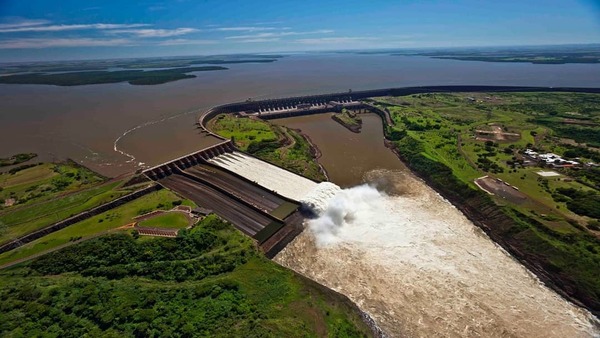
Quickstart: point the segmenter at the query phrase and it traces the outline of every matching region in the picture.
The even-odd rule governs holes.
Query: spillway
[[[269,190],[274,191],[278,194],[296,201],[300,201],[317,187],[318,183],[266,162],[237,151],[231,153],[227,153],[211,158],[209,162],[215,165],[219,166],[246,178],[264,187]]]
[[[427,186],[409,173],[376,171],[368,174],[365,180],[371,184],[342,190],[329,186],[330,200],[313,201],[321,216],[307,222],[308,228],[275,257],[276,261],[349,297],[392,337],[598,337],[598,321],[588,312],[568,302],[543,284],[523,266],[500,248],[458,210]]]

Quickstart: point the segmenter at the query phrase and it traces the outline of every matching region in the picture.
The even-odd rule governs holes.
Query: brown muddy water
[[[318,146],[322,153],[319,161],[326,169],[330,180],[342,188],[349,187],[362,183],[364,174],[372,170],[378,169],[407,170],[404,166],[392,152],[384,146],[384,140],[382,132],[383,125],[380,117],[375,114],[361,114],[363,124],[361,133],[353,133],[338,123],[331,119],[331,113],[272,120],[271,122],[299,130],[310,138],[313,143]]]
[[[354,134],[330,119],[328,114],[281,119],[274,122],[303,130],[322,151],[321,162],[328,171],[332,182],[348,188],[328,187],[336,196],[316,207],[324,211],[318,218],[307,222],[307,229],[275,257],[276,261],[349,297],[391,337],[593,337],[600,334],[597,320],[589,312],[573,305],[545,286],[529,271],[493,242],[458,210],[410,172],[383,143],[380,117],[371,114],[363,115],[363,134]]]
[[[298,54],[288,56],[273,63],[228,65],[229,70],[197,73],[197,78],[152,86],[133,86],[126,83],[63,87],[40,85],[0,85],[0,156],[4,157],[19,152],[35,152],[41,154],[39,160],[71,158],[107,175],[113,176],[147,166],[154,165],[212,144],[215,140],[200,136],[194,126],[197,115],[211,106],[253,98],[279,97],[352,90],[422,85],[444,85],[461,84],[565,86],[600,86],[600,65],[592,64],[544,65],[471,62],[385,55],[327,54]]]

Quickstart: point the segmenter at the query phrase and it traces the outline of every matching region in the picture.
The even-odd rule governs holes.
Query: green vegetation
[[[34,153],[21,153],[12,156],[8,158],[0,158],[0,167],[8,166],[13,165],[19,164],[30,160],[38,156]]]
[[[74,224],[45,236],[16,249],[0,254],[0,265],[47,251],[80,239],[99,235],[134,222],[134,217],[157,209],[166,208],[171,208],[175,205],[179,205],[182,202],[178,196],[167,190],[161,190],[151,193],[111,210]],[[182,204],[195,206],[192,201],[185,200]]]
[[[344,109],[339,113],[333,114],[332,117],[333,120],[339,123],[351,131],[357,133],[361,131],[362,125],[362,120],[360,116],[359,117],[357,113]]]
[[[179,212],[169,212],[141,221],[138,225],[142,227],[168,228],[180,229],[188,226],[190,222],[188,218],[183,213]]]
[[[579,63],[600,63],[600,52],[596,46],[576,46],[562,47],[558,46],[556,47],[546,47],[542,48],[530,47],[503,49],[494,48],[468,49],[440,50],[432,52],[400,53],[393,55],[419,55],[430,56],[434,58],[470,61],[495,62],[522,62],[536,64],[556,64]]]
[[[558,198],[566,198],[566,202],[569,209],[581,215],[588,216],[592,218],[600,219],[600,194],[595,191],[584,191],[572,188],[558,188],[557,190]]]
[[[110,201],[132,191],[129,189],[121,189],[121,182],[115,182],[103,184],[104,178],[86,168],[70,162],[56,164],[46,163],[22,170],[14,174],[6,173],[0,175],[0,203],[0,243],[4,243],[79,213]]]
[[[588,131],[572,134],[577,141],[565,140],[561,129],[563,116],[588,122],[585,127],[600,135],[600,126],[594,125],[600,118],[600,95],[568,93],[467,93],[463,94],[425,94],[375,99],[371,101],[389,112],[395,125],[387,127],[388,138],[393,133],[394,144],[403,160],[433,187],[468,213],[488,225],[490,236],[518,257],[527,261],[534,270],[541,267],[553,283],[594,310],[600,309],[600,239],[588,230],[600,229],[595,218],[599,218],[600,200],[597,183],[600,175],[598,169],[583,166],[580,170],[553,168],[565,176],[546,178],[535,174],[543,168],[525,165],[524,149],[532,148],[540,152],[553,152],[566,157],[577,156],[582,163],[591,161],[597,155],[595,150],[578,142],[589,136]],[[528,198],[525,202],[515,204],[499,196],[489,196],[475,187],[473,180],[484,175],[495,177],[519,188]],[[493,130],[491,134],[481,133],[477,130]]]
[[[579,63],[600,63],[600,55],[595,55],[581,54],[579,55],[551,55],[519,56],[444,56],[436,56],[433,58],[444,59],[448,59],[466,61],[500,62],[520,62],[536,64],[556,64]]]
[[[111,71],[90,71],[52,74],[32,73],[9,75],[0,77],[0,83],[11,84],[41,84],[63,86],[71,86],[110,83],[127,82],[133,85],[156,85],[188,78],[193,78],[197,76],[187,73],[205,71],[225,70],[228,68],[217,66],[204,66],[202,67],[188,67],[149,71],[137,70]]]
[[[195,65],[213,65],[228,64],[251,63],[268,63],[273,62],[282,57],[281,55],[230,55],[215,57],[207,56],[185,57],[157,58],[145,58],[110,60],[90,60],[20,63],[4,64],[0,69],[0,74],[25,73],[73,72],[80,71],[91,71],[106,70],[110,68],[115,69],[168,68],[183,67],[187,67]]]
[[[314,157],[316,151],[304,137],[297,132],[288,128],[269,123],[269,122],[252,118],[244,118],[223,114],[210,121],[209,129],[222,136],[233,140],[238,148],[262,159],[314,180],[323,181],[325,177]]]
[[[251,240],[214,216],[206,218],[191,231],[185,231],[177,238],[135,239],[125,234],[115,234],[81,243],[37,259],[29,264],[0,273],[0,299],[4,319],[0,323],[0,336],[51,336],[70,337],[93,336],[153,336],[157,337],[220,336],[284,337],[303,336],[355,337],[371,335],[349,301],[269,261],[257,252]]]

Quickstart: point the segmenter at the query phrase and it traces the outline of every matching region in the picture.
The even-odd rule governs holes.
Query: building
[[[579,166],[580,164],[579,162],[565,159],[559,155],[552,153],[546,153],[540,154],[530,149],[526,149],[524,152],[525,155],[530,158],[551,167],[557,168],[561,168]]]

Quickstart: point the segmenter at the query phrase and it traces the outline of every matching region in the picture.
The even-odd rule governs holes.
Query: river
[[[491,63],[433,59],[417,56],[361,55],[355,54],[316,53],[289,55],[273,63],[257,64],[231,64],[229,70],[196,73],[197,78],[150,86],[133,86],[126,83],[63,87],[40,85],[0,85],[0,156],[8,156],[17,152],[35,152],[40,154],[39,160],[72,158],[106,175],[114,176],[192,152],[215,142],[212,138],[201,135],[194,125],[197,115],[211,106],[251,98],[279,97],[353,90],[422,85],[456,85],[460,84],[491,85],[572,86],[600,86],[600,64],[537,65],[521,63]]]
[[[383,145],[381,120],[375,115],[363,115],[363,134],[354,134],[324,115],[289,118],[275,121],[290,127],[302,129],[322,151],[321,162],[328,171],[332,181],[346,188],[324,206],[325,213],[308,223],[308,228],[275,257],[276,261],[349,297],[371,316],[386,333],[393,337],[591,337],[599,334],[597,320],[588,312],[573,305],[542,284],[535,276],[492,241],[459,211],[406,169],[393,153]]]

